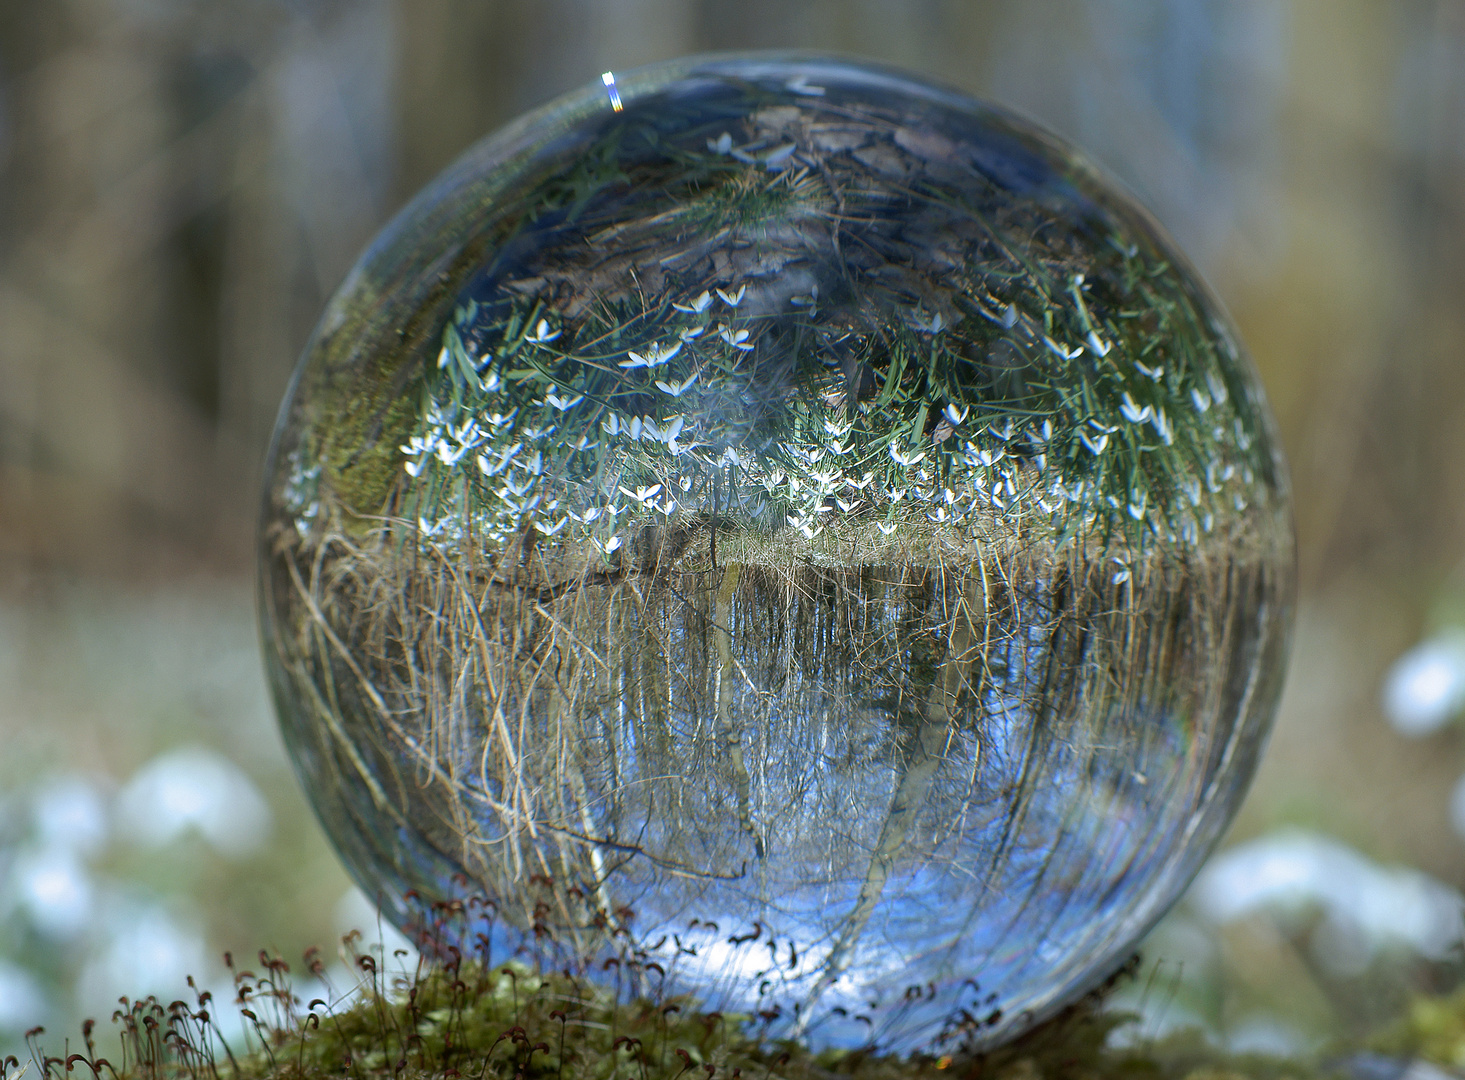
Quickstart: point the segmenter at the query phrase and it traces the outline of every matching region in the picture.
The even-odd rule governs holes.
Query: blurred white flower
[[[1222,1041],[1226,1049],[1233,1054],[1259,1054],[1279,1058],[1294,1057],[1313,1049],[1303,1034],[1277,1017],[1269,1015],[1251,1015],[1230,1026]]]
[[[720,289],[716,289],[717,294],[728,306],[736,308],[740,304],[746,293],[747,286],[744,284],[734,293],[730,293]]]
[[[221,854],[239,858],[257,849],[267,838],[271,826],[270,809],[250,778],[229,760],[211,750],[195,747],[171,751],[154,759],[137,772],[122,790],[117,807],[127,835],[155,848],[166,844],[195,829]]]
[[[33,797],[32,810],[38,843],[46,850],[65,850],[84,856],[95,854],[105,842],[109,828],[108,811],[103,794],[91,780],[79,775],[67,775],[47,779]]]
[[[682,312],[700,314],[711,305],[712,301],[709,291],[705,290],[687,304],[673,302],[673,307]],[[730,136],[724,134],[723,138],[727,139],[727,144],[730,149],[731,143]],[[713,143],[709,139],[709,144]]]
[[[30,851],[19,858],[15,866],[14,879],[20,905],[25,909],[35,927],[49,937],[63,940],[75,938],[86,929],[94,911],[94,886],[86,870],[73,852],[63,848]]]
[[[547,319],[540,319],[533,333],[526,336],[526,340],[532,343],[541,344],[552,342],[561,336],[562,331],[557,329],[551,333]]]
[[[1465,776],[1462,776],[1456,783],[1451,793],[1449,805],[1449,819],[1452,827],[1458,836],[1465,838]]]
[[[650,367],[658,366],[666,363],[679,354],[683,345],[680,341],[673,345],[665,346],[658,344],[651,345],[644,354],[627,349],[628,360],[619,362],[619,366],[623,368]]]
[[[17,966],[0,961],[0,1031],[21,1031],[39,1023],[48,1011],[44,995],[38,983],[28,972]]]
[[[121,993],[137,997],[150,993],[178,997],[189,975],[203,977],[208,968],[205,938],[196,926],[180,920],[160,905],[135,901],[115,893],[106,904],[103,920],[104,940],[83,969],[77,983],[77,997],[84,1010],[100,1012]]]
[[[1191,894],[1199,912],[1221,924],[1260,912],[1286,917],[1319,908],[1324,921],[1312,940],[1320,961],[1341,974],[1358,974],[1380,948],[1404,946],[1426,958],[1441,959],[1458,947],[1465,932],[1465,900],[1456,890],[1417,870],[1379,865],[1340,842],[1301,830],[1284,830],[1231,848],[1214,857],[1197,878]]]
[[[1416,646],[1397,661],[1389,672],[1384,690],[1384,707],[1392,726],[1406,735],[1419,736],[1431,733],[1465,710],[1465,633],[1455,630],[1440,634]]]

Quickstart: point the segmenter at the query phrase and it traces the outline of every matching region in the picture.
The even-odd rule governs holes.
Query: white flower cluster
[[[1078,420],[1055,412],[1018,428],[1011,416],[985,424],[970,402],[943,402],[932,421],[921,421],[937,403],[898,401],[847,408],[842,392],[832,391],[790,404],[794,432],[755,454],[746,451],[736,415],[747,394],[747,356],[757,349],[759,321],[744,316],[749,284],[709,289],[670,303],[676,315],[657,340],[626,349],[609,370],[622,373],[608,399],[602,383],[560,380],[573,356],[559,350],[565,329],[533,316],[497,350],[516,366],[468,355],[454,321],[438,365],[467,388],[455,402],[442,393],[427,405],[420,428],[401,448],[407,475],[451,492],[450,478],[468,467],[475,495],[468,513],[476,535],[500,541],[522,533],[527,522],[544,537],[589,541],[606,554],[617,551],[640,521],[710,511],[733,512],[768,529],[786,525],[812,540],[836,521],[863,520],[890,536],[906,521],[961,528],[999,517],[1042,515],[1056,528],[1087,527],[1110,512],[1159,537],[1190,542],[1213,529],[1218,511],[1244,510],[1256,477],[1244,458],[1252,439],[1235,415],[1220,410],[1228,401],[1227,385],[1211,371],[1202,385],[1179,389],[1163,366],[1123,356],[1092,320],[1078,275],[1070,291],[1087,332],[1078,346],[1041,334],[1045,346],[1063,361],[1091,352],[1118,391],[1112,407]],[[1181,432],[1176,402],[1185,402],[1184,434],[1192,435],[1210,421],[1209,458],[1203,477],[1179,469],[1164,491],[1154,491],[1136,456],[1172,448]],[[906,319],[914,332],[934,338],[949,330],[941,315],[915,311]],[[1008,330],[1033,321],[1011,303],[986,316]],[[421,527],[424,536],[454,538],[453,510]],[[796,307],[818,304],[817,289],[788,301]],[[636,402],[643,411],[629,414],[615,402]]]

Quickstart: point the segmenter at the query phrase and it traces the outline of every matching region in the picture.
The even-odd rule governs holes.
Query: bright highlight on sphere
[[[285,404],[269,473],[260,545],[265,651],[285,735],[316,810],[363,890],[410,930],[434,900],[479,895],[456,943],[581,971],[624,988],[695,992],[708,1009],[757,1015],[770,1035],[900,1050],[1008,1037],[1109,975],[1187,884],[1230,819],[1252,774],[1280,689],[1291,618],[1292,540],[1284,467],[1257,380],[1218,304],[1149,217],[1070,147],[1001,111],[887,69],[807,56],[706,57],[606,77],[487,138],[427,189],[374,242],[326,311]]]

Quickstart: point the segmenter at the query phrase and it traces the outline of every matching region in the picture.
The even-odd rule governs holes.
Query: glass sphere
[[[1073,148],[1005,112],[881,67],[784,54],[689,59],[603,80],[523,118],[478,145],[401,212],[363,256],[327,309],[289,390],[268,474],[260,546],[265,653],[284,734],[312,803],[354,877],[404,927],[422,918],[422,905],[469,893],[482,897],[458,944],[698,997],[706,1007],[759,1017],[769,1034],[898,1050],[1004,1039],[1110,975],[1187,884],[1231,818],[1253,772],[1282,684],[1293,596],[1293,546],[1285,469],[1258,382],[1218,304],[1154,222]]]

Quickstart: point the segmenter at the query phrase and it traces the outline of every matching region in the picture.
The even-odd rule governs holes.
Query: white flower
[[[892,442],[889,446],[889,454],[896,463],[903,466],[909,466],[918,463],[924,459],[926,455],[924,451],[913,453],[906,453],[899,450],[896,444]]]
[[[1045,335],[1043,339],[1049,349],[1061,359],[1075,359],[1084,352],[1084,346],[1077,346],[1071,349],[1061,345],[1053,339]]]
[[[728,132],[724,132],[715,140],[710,139],[706,140],[709,151],[722,155],[727,155],[731,152],[732,146],[732,137]]]
[[[1222,474],[1220,463],[1213,458],[1208,464],[1206,470],[1206,482],[1208,490],[1213,494],[1217,494],[1221,491],[1223,483],[1228,478]]]
[[[643,354],[628,349],[627,354],[629,359],[618,364],[622,368],[652,367],[664,364],[676,356],[682,348],[682,343],[678,342],[667,349],[655,344]]]
[[[1211,405],[1211,400],[1205,393],[1197,388],[1190,389],[1190,395],[1198,413],[1203,414],[1207,412]]]
[[[1123,394],[1124,403],[1120,410],[1126,419],[1135,424],[1139,424],[1151,418],[1153,414],[1151,407],[1147,405],[1141,409],[1126,390]]]
[[[751,351],[755,346],[746,343],[749,336],[749,331],[745,329],[734,331],[725,325],[719,327],[719,335],[725,342],[742,351]]]
[[[1107,432],[1100,435],[1096,440],[1092,440],[1086,432],[1080,429],[1079,436],[1084,445],[1096,456],[1102,454],[1107,446],[1109,439],[1109,435]]]
[[[647,487],[641,487],[633,491],[620,485],[617,489],[627,496],[644,505],[662,491],[662,485],[658,483]]]
[[[934,334],[938,333],[943,329],[944,323],[942,315],[938,312],[928,321],[922,321],[918,314],[912,321],[912,325],[918,332]]]
[[[1090,331],[1087,336],[1087,342],[1090,348],[1097,356],[1102,357],[1107,356],[1111,349],[1110,345],[1098,336],[1096,332]]]
[[[1224,404],[1228,399],[1228,394],[1224,382],[1211,372],[1207,372],[1205,376],[1207,384],[1211,392],[1211,397],[1216,404]]]
[[[436,455],[443,464],[450,467],[456,464],[470,448],[465,446],[460,446],[455,449],[449,447],[446,442],[440,442],[436,449]]]
[[[1281,921],[1314,912],[1320,927],[1332,929],[1324,939],[1332,945],[1319,956],[1359,970],[1380,954],[1443,958],[1457,953],[1462,933],[1462,897],[1458,891],[1416,870],[1378,864],[1332,839],[1290,828],[1237,845],[1210,860],[1190,891],[1195,910],[1212,925],[1263,915]]]
[[[899,527],[898,523],[892,523],[888,524],[881,522],[877,526],[884,535],[892,535]]]
[[[557,329],[550,333],[547,319],[540,319],[533,334],[526,335],[525,340],[532,343],[541,344],[552,342],[561,336],[562,331]]]
[[[1148,367],[1139,360],[1134,360],[1135,368],[1148,377],[1153,381],[1158,382],[1163,377],[1164,371],[1163,366],[1159,365],[1153,368]]]
[[[1173,431],[1162,408],[1154,410],[1151,420],[1151,424],[1166,446],[1173,445]]]
[[[498,489],[498,494],[504,499],[521,498],[531,490],[536,482],[536,477],[531,475],[520,482],[516,481],[510,476],[505,476],[503,488]]]
[[[680,383],[669,383],[658,380],[654,383],[658,389],[671,396],[680,398],[700,377],[700,371],[696,371],[684,381]]]
[[[458,442],[466,447],[470,447],[482,440],[484,433],[471,417],[462,422],[457,428],[451,431],[452,437]]]
[[[720,288],[716,289],[717,295],[730,307],[737,308],[741,302],[746,292],[747,286],[745,284],[739,287],[735,294],[730,294]]]
[[[566,517],[559,520],[556,524],[549,526],[538,520],[533,521],[534,528],[539,532],[548,536],[552,536],[558,533],[567,523],[570,518]]]
[[[768,171],[778,171],[786,167],[788,160],[797,149],[797,145],[793,143],[787,143],[765,154],[762,159]]]
[[[684,328],[679,333],[679,337],[683,342],[693,340],[701,335],[707,328],[705,324],[700,326]]]
[[[943,414],[953,427],[959,427],[964,421],[969,412],[969,407],[963,406],[959,408],[954,404],[947,404],[943,410]]]
[[[710,293],[705,290],[687,304],[673,302],[673,307],[681,311],[689,313],[702,313],[710,306],[712,301]]]
[[[545,396],[545,402],[557,410],[563,412],[584,400],[584,395],[578,395],[572,398],[562,398],[551,392]]]

